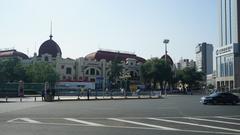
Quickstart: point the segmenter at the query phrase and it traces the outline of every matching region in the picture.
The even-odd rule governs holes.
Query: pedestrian
[[[81,95],[83,98],[84,94],[84,89],[85,88],[81,87]]]
[[[43,88],[41,92],[42,101],[44,101],[45,91]]]
[[[18,95],[19,97],[23,97],[24,95],[24,84],[22,80],[19,81]]]
[[[55,93],[55,89],[53,87],[52,92],[52,98],[54,101]]]
[[[90,89],[88,89],[87,92],[87,98],[89,101],[90,93]]]
[[[108,94],[109,89],[107,87],[105,90],[106,96],[109,96],[109,92]]]

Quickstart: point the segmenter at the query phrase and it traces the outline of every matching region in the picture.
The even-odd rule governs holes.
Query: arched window
[[[72,72],[72,68],[68,68],[70,67],[66,68],[66,74],[71,74]]]
[[[99,71],[97,69],[96,71],[96,75],[100,75]]]
[[[48,62],[49,60],[47,56],[44,58],[45,59],[43,60]]]
[[[95,70],[96,69],[92,68],[90,70],[90,75],[95,75]]]
[[[86,70],[85,74],[88,75],[89,75],[89,70]]]

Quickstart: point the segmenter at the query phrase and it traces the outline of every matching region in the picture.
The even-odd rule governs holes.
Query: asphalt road
[[[184,96],[168,96],[163,99],[147,99],[125,100],[110,100],[88,101],[69,101],[53,102],[49,103],[45,102],[19,102],[5,103],[0,101],[0,135],[83,135],[161,135],[212,135],[221,134],[240,135],[240,105],[203,105],[199,103],[200,96],[192,95],[193,96],[188,95]]]

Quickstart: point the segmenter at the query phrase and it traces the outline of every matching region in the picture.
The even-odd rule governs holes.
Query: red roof
[[[0,51],[0,57],[20,57],[24,59],[28,59],[28,56],[25,54],[21,52],[19,52],[13,49],[14,50],[10,50]]]
[[[102,59],[105,59],[107,61],[111,61],[115,59],[117,59],[121,61],[125,61],[128,58],[133,58],[137,60],[137,62],[141,62],[144,63],[145,61],[145,59],[137,56],[134,54],[127,53],[117,52],[113,52],[109,51],[97,50],[99,51],[95,52],[89,54],[85,56],[85,58],[93,60],[98,60],[98,61]]]

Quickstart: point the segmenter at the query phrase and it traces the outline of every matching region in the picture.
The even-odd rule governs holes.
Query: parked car
[[[206,96],[202,97],[200,102],[204,104],[209,104],[207,103],[216,104],[221,103],[225,104],[229,103],[234,105],[240,102],[240,101],[239,97],[231,93],[225,92],[217,92],[212,94],[211,94],[208,96]]]

